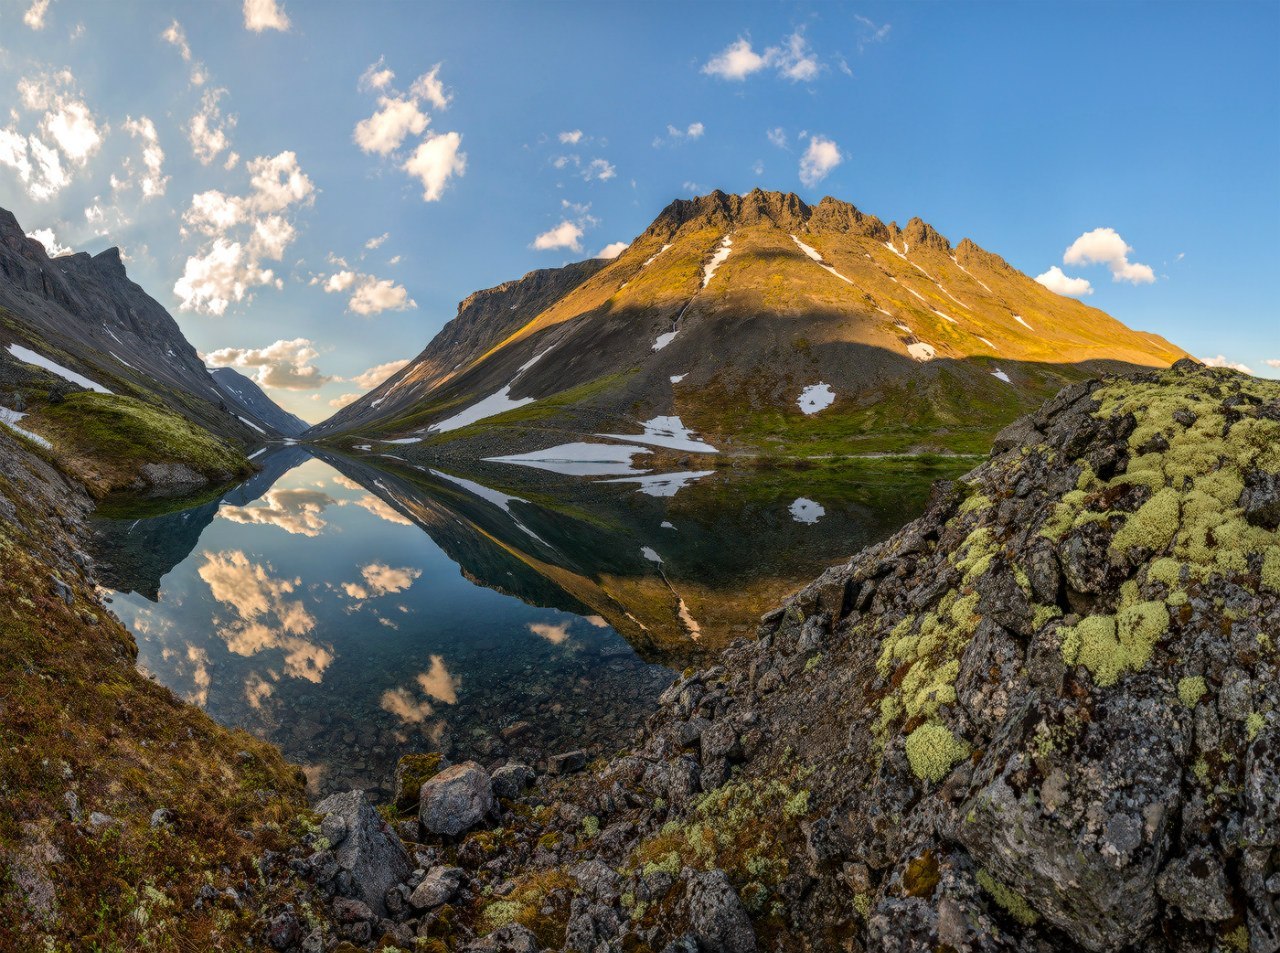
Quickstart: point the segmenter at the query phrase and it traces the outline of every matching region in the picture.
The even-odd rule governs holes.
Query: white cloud
[[[38,201],[48,200],[71,182],[71,175],[63,168],[59,152],[34,135],[24,136],[11,127],[7,129],[0,128],[0,163],[13,169],[31,197]]]
[[[858,52],[862,52],[870,45],[883,42],[888,38],[892,27],[888,22],[878,25],[865,16],[855,14],[855,19],[860,25],[860,33],[858,41]]]
[[[1280,369],[1280,359],[1268,359],[1263,362],[1269,367]]]
[[[379,385],[410,363],[408,360],[397,360],[371,367],[360,374],[345,380],[354,383],[366,390],[370,390]]]
[[[359,399],[363,395],[360,393],[345,393],[328,401],[329,406],[336,409],[340,409],[350,404]]]
[[[410,91],[413,96],[423,99],[430,103],[436,108],[442,110],[447,109],[452,99],[452,93],[445,89],[438,75],[442,65],[437,62],[429,72],[419,77],[412,85]]]
[[[1037,276],[1034,280],[1053,292],[1065,296],[1077,298],[1093,294],[1093,290],[1089,281],[1083,278],[1067,276],[1057,265],[1050,267],[1047,271]]]
[[[779,148],[787,148],[788,142],[788,138],[785,130],[781,127],[776,127],[766,131],[766,135],[770,143]]]
[[[581,250],[581,239],[584,233],[584,229],[580,224],[566,219],[553,228],[536,236],[532,245],[535,250],[551,250],[559,248],[567,248],[577,251]]]
[[[54,109],[46,114],[41,127],[72,162],[83,166],[101,145],[103,136],[86,104],[78,101],[60,101]]]
[[[416,303],[408,295],[407,290],[390,279],[379,279],[370,275],[362,276],[349,301],[349,309],[366,317],[390,310],[404,310],[416,307]]]
[[[300,169],[295,152],[286,151],[272,157],[257,157],[245,165],[250,177],[250,192],[244,196],[229,196],[215,189],[194,195],[183,220],[185,228],[215,239],[187,260],[183,274],[174,287],[182,309],[220,315],[232,304],[249,300],[255,287],[266,285],[283,286],[272,270],[261,267],[261,259],[282,260],[285,252],[297,235],[293,224],[282,214],[292,206],[307,206],[314,200],[314,182]],[[232,234],[242,228],[246,230],[238,235]]]
[[[169,43],[177,48],[183,60],[189,63],[193,56],[183,28],[175,18],[160,36]]]
[[[530,631],[554,645],[560,645],[569,639],[568,624],[564,623],[555,625],[546,623],[529,623],[528,627]]]
[[[73,249],[58,242],[52,229],[46,227],[26,232],[27,237],[39,241],[50,258],[72,253]]]
[[[373,250],[379,248],[389,237],[389,232],[385,232],[381,235],[367,240],[364,247],[369,250]]]
[[[607,245],[598,252],[594,257],[597,259],[611,260],[616,258],[630,246],[627,242],[617,241]]]
[[[38,31],[43,29],[45,25],[45,17],[51,0],[34,0],[24,15],[23,22],[30,28]]]
[[[800,161],[799,170],[800,181],[806,186],[812,187],[827,177],[830,172],[843,161],[844,157],[833,140],[820,136],[812,136],[809,141],[809,145]]]
[[[291,340],[279,340],[263,348],[251,349],[229,347],[216,350],[204,356],[206,363],[213,367],[230,367],[253,370],[252,379],[261,386],[296,391],[317,389],[335,378],[322,374],[312,363],[319,353],[309,339],[298,338]]]
[[[588,163],[581,173],[583,179],[589,181],[593,180],[606,181],[616,176],[616,168],[606,160],[598,158]]]
[[[236,125],[236,118],[234,114],[224,117],[219,106],[219,99],[228,92],[222,88],[208,90],[202,97],[200,110],[192,117],[188,125],[188,135],[196,158],[204,165],[210,164],[219,154],[230,147],[229,131]]]
[[[49,164],[46,155],[55,145],[72,164],[83,167],[101,146],[107,127],[100,127],[76,88],[75,78],[68,69],[22,78],[18,81],[18,90],[24,107],[29,111],[42,113],[39,124],[42,138],[37,148],[34,135],[28,139],[28,147],[39,163]],[[60,180],[60,174],[42,176],[50,184]],[[11,111],[11,116],[17,121],[17,111]],[[16,127],[10,127],[10,133],[16,133]]]
[[[1133,251],[1113,228],[1098,228],[1083,234],[1072,243],[1064,254],[1063,264],[1074,265],[1105,264],[1112,271],[1113,281],[1126,281],[1133,284],[1154,283],[1155,277],[1153,270],[1148,265],[1130,262],[1127,255]]]
[[[1210,357],[1200,358],[1201,362],[1207,366],[1217,368],[1226,368],[1231,369],[1252,375],[1253,373],[1250,367],[1242,363],[1231,361],[1221,354],[1215,357]],[[1269,366],[1275,367],[1280,366],[1280,361],[1268,361],[1264,362]]]
[[[711,58],[702,68],[703,74],[717,76],[725,80],[742,81],[748,76],[765,68],[769,65],[767,57],[754,51],[749,40],[741,37],[722,51]]]
[[[387,87],[394,78],[394,72],[389,68],[385,66],[385,57],[380,57],[376,63],[369,66],[360,78],[358,85],[361,90],[381,90]]]
[[[694,122],[689,125],[686,130],[686,135],[690,138],[696,139],[701,137],[705,130],[703,123],[699,122]]]
[[[379,99],[379,109],[372,116],[357,123],[352,137],[363,152],[386,155],[398,148],[409,134],[420,135],[426,128],[430,120],[419,108],[417,100],[383,97]]]
[[[183,274],[174,285],[174,292],[179,296],[181,309],[222,315],[232,303],[239,303],[251,296],[252,287],[271,284],[275,276],[270,269],[260,269],[240,242],[232,242],[220,237],[200,252],[187,258]]]
[[[583,132],[579,128],[571,131],[563,131],[559,133],[558,138],[561,143],[570,144],[577,144],[583,139]]]
[[[143,116],[135,121],[131,116],[126,118],[123,128],[133,137],[141,139],[143,148],[142,159],[144,170],[138,178],[138,184],[144,201],[164,194],[170,177],[163,175],[163,166],[165,155],[159,144],[157,130],[152,120]],[[131,171],[131,162],[126,158],[125,163],[126,175]]]
[[[340,293],[345,291],[353,285],[357,277],[354,272],[347,270],[343,270],[330,275],[328,279],[324,282],[324,291],[327,293]]]
[[[756,52],[748,39],[741,37],[709,60],[702,68],[702,73],[733,81],[742,81],[751,75],[768,68],[775,69],[779,76],[795,82],[815,80],[823,67],[811,50],[801,30],[797,30],[783,40],[782,45],[767,48],[762,52]]]
[[[442,134],[432,135],[420,142],[414,152],[402,167],[404,171],[420,180],[423,186],[423,200],[428,202],[440,200],[450,177],[465,175],[467,155],[459,150],[462,136],[455,131]]]
[[[682,129],[672,124],[667,124],[665,137],[661,136],[654,138],[653,147],[658,148],[668,144],[677,144],[687,139],[699,139],[705,131],[704,123],[694,122]]]
[[[287,32],[290,26],[290,20],[279,4],[277,0],[244,0],[243,9],[245,29],[255,32],[262,32],[269,29]]]

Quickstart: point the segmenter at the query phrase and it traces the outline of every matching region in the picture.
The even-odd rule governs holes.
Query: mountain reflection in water
[[[606,755],[626,745],[676,668],[704,660],[736,636],[752,634],[758,615],[827,565],[888,534],[922,510],[933,471],[824,468],[816,472],[715,472],[664,497],[637,491],[635,484],[604,484],[495,464],[478,464],[473,472],[419,468],[387,456],[357,458],[290,446],[260,458],[262,472],[218,498],[160,513],[115,506],[95,519],[100,578],[115,591],[113,608],[138,639],[140,667],[220,720],[272,741],[306,769],[317,794],[358,785],[386,795],[400,754],[440,749],[455,757],[532,759],[577,747]],[[792,505],[801,497],[821,502],[821,518],[797,518]]]

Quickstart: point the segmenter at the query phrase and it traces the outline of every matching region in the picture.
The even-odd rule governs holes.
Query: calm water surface
[[[140,667],[220,721],[270,740],[307,771],[315,794],[357,786],[387,794],[399,755],[428,749],[488,761],[503,755],[534,759],[576,747],[607,755],[626,745],[676,670],[709,657],[735,636],[750,635],[759,613],[825,567],[890,532],[921,511],[933,473],[825,469],[815,473],[717,473],[677,490],[596,482],[491,463],[471,472],[424,469],[387,457],[348,458],[287,446],[257,458],[264,472],[217,498],[168,508],[114,507],[96,517],[97,557],[116,612],[138,640]]]

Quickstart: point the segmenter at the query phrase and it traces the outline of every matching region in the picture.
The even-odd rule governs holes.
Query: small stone
[[[354,898],[338,897],[333,901],[333,909],[336,919],[342,923],[348,923],[367,922],[375,919],[376,915],[367,903]]]
[[[68,606],[72,605],[74,601],[74,593],[70,586],[62,580],[56,576],[50,575],[49,579],[51,580],[53,594],[64,602]]]
[[[269,921],[267,933],[268,942],[273,949],[283,951],[297,943],[301,935],[301,925],[292,910],[288,909],[278,914]]]
[[[563,775],[572,773],[582,770],[585,766],[587,758],[585,751],[580,749],[552,756],[548,759],[547,772],[554,775]]]
[[[502,729],[500,733],[503,740],[508,742],[513,741],[528,733],[533,728],[529,722],[521,720],[514,723]]]
[[[150,827],[154,829],[164,827],[172,827],[175,817],[174,812],[167,808],[162,807],[154,810],[150,817]]]
[[[755,953],[757,946],[755,934],[745,907],[724,871],[715,869],[695,875],[690,880],[686,895],[690,930],[696,938],[700,949],[721,951],[719,953]]]
[[[508,799],[514,799],[520,796],[527,787],[532,783],[536,776],[535,772],[526,765],[518,763],[512,763],[503,766],[495,771],[492,776],[493,789],[496,796]]]
[[[89,825],[92,830],[96,832],[113,825],[117,823],[115,818],[109,815],[94,811],[89,816]]]
[[[442,866],[431,869],[409,897],[409,904],[418,910],[433,909],[451,901],[456,894],[465,877],[464,873],[460,868]]]

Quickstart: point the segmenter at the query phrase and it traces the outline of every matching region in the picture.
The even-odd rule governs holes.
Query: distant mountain
[[[743,196],[718,193],[674,202],[616,259],[539,272],[471,297],[421,355],[397,375],[309,432],[314,436],[354,435],[422,440],[405,453],[437,452],[476,456],[511,450],[534,450],[589,434],[639,434],[645,421],[672,417],[716,448],[757,454],[806,455],[887,451],[985,451],[996,430],[1072,381],[1103,372],[1167,366],[1186,353],[1154,334],[1132,330],[1098,309],[1055,294],[967,239],[955,245],[917,217],[900,229],[832,197],[810,207],[796,195],[755,191]]]
[[[273,423],[252,413],[236,414],[171,315],[127,275],[118,247],[93,255],[80,253],[50,258],[40,243],[26,236],[12,212],[0,208],[0,354],[7,360],[15,343],[114,392],[159,402],[221,437],[249,445],[280,433]]]
[[[297,437],[310,427],[308,423],[290,412],[286,411],[269,398],[254,381],[232,368],[222,367],[210,371],[218,387],[239,410],[250,418],[263,422],[285,437]]]

